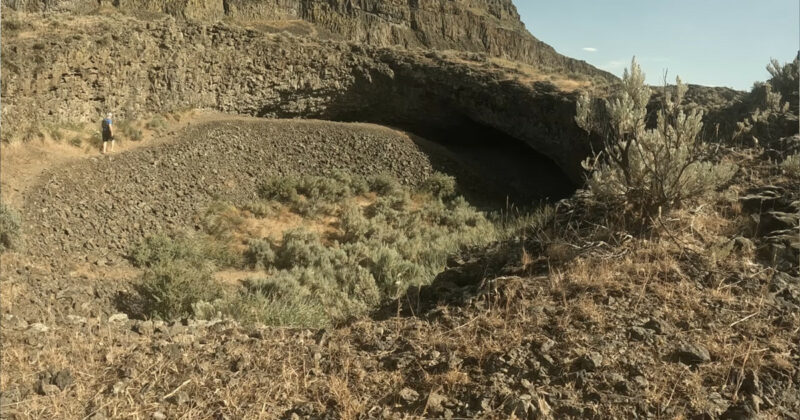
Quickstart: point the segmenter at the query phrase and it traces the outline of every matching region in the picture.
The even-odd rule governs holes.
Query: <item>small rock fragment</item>
[[[401,390],[398,394],[399,397],[404,401],[408,403],[414,402],[418,400],[419,399],[419,395],[415,390],[406,387]]]
[[[674,354],[675,359],[678,361],[688,365],[695,365],[707,362],[711,360],[709,351],[701,345],[697,344],[690,344],[684,343],[678,347]]]
[[[596,352],[591,352],[578,358],[575,362],[573,366],[575,370],[583,370],[591,372],[601,367],[603,360],[602,356]]]
[[[124,313],[116,313],[118,314],[114,314],[109,317],[108,322],[112,323],[117,322],[126,322],[128,319],[128,315]]]
[[[49,327],[41,323],[33,323],[28,327],[28,331],[35,333],[45,333],[49,331]]]
[[[68,369],[64,369],[56,373],[52,380],[52,383],[57,386],[60,390],[64,390],[68,387],[74,382],[74,378],[72,377],[71,373]]]

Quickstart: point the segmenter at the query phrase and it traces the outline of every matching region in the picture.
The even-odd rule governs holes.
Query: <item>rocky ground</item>
[[[645,237],[616,236],[597,227],[590,233],[575,234],[595,222],[582,194],[560,204],[558,221],[540,233],[453,258],[432,286],[413,291],[373,316],[340,328],[320,331],[243,326],[230,321],[181,320],[170,322],[131,320],[114,305],[117,292],[128,289],[139,274],[122,258],[127,246],[147,232],[194,226],[194,216],[216,198],[245,199],[261,177],[283,172],[322,173],[341,167],[364,174],[387,170],[412,184],[434,169],[429,157],[404,135],[381,127],[307,121],[240,121],[203,124],[175,134],[175,142],[77,162],[45,173],[22,209],[26,242],[22,251],[3,255],[2,382],[0,406],[3,418],[651,418],[797,418],[800,413],[800,285],[797,262],[798,199],[796,183],[776,175],[749,151],[735,156],[747,168],[727,191],[703,205],[674,215]]]

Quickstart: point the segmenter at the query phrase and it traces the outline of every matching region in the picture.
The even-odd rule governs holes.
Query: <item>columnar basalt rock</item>
[[[261,0],[114,0],[110,1],[84,0],[2,0],[3,6],[20,11],[32,12],[53,11],[85,11],[97,8],[98,4],[107,4],[127,13],[151,12],[168,14],[176,18],[209,22],[216,22],[226,18],[242,23],[271,21],[304,20],[331,37],[370,45],[480,52],[494,56],[612,80],[613,76],[584,62],[560,55],[551,47],[532,36],[525,28],[511,0]]]
[[[172,18],[145,22],[127,17],[115,16],[92,19],[80,34],[3,38],[3,138],[21,137],[38,125],[81,121],[90,122],[109,109],[124,119],[189,108],[211,108],[227,112],[268,117],[307,117],[337,120],[356,120],[386,123],[403,122],[412,129],[417,126],[455,127],[465,119],[491,127],[524,142],[557,162],[575,181],[581,176],[578,163],[587,151],[587,138],[572,122],[573,98],[545,83],[528,85],[506,80],[500,72],[485,70],[446,58],[444,54],[367,46],[338,41],[321,41],[284,34],[266,35],[257,31],[227,25],[179,22]]]

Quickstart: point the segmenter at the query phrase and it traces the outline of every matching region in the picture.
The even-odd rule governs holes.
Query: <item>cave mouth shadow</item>
[[[494,128],[476,122],[466,117],[462,117],[455,121],[451,120],[446,126],[421,123],[417,121],[368,121],[389,126],[406,132],[420,150],[428,156],[435,170],[455,177],[460,193],[471,204],[485,211],[503,211],[532,208],[548,202],[554,202],[572,195],[578,187],[571,179],[553,160],[538,152],[522,141]],[[344,122],[359,122],[354,118],[338,118]]]

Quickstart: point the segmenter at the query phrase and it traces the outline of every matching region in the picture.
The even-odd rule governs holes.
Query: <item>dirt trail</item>
[[[27,143],[0,144],[0,195],[3,201],[14,207],[22,207],[27,192],[36,185],[42,173],[50,169],[64,166],[69,163],[101,156],[100,149],[89,146],[76,146],[52,139],[50,134],[45,134],[45,138]],[[110,156],[141,148],[174,141],[179,131],[201,123],[228,121],[245,121],[258,120],[254,117],[226,114],[211,110],[194,110],[186,112],[173,114],[179,119],[166,119],[166,126],[158,131],[147,128],[144,122],[128,122],[142,127],[142,138],[139,142],[125,139],[118,133],[114,149]]]

